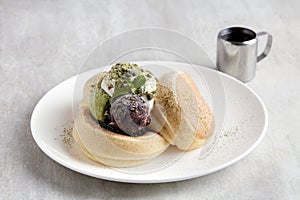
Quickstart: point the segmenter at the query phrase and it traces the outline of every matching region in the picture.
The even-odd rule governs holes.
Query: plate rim
[[[244,152],[238,156],[218,166],[205,170],[200,173],[187,176],[163,179],[134,179],[116,178],[108,176],[101,175],[80,169],[76,165],[65,162],[61,159],[53,155],[52,155],[51,151],[44,147],[38,140],[36,131],[33,130],[33,123],[35,119],[36,111],[40,104],[43,99],[52,91],[63,83],[75,78],[79,75],[78,74],[62,81],[57,84],[46,92],[39,100],[35,106],[31,114],[30,121],[30,130],[35,142],[38,146],[47,156],[61,165],[67,168],[82,174],[92,177],[111,181],[127,183],[163,183],[174,182],[192,179],[210,174],[230,166],[247,156],[251,152],[255,149],[265,136],[267,130],[268,124],[268,119],[269,119],[267,110],[265,105],[261,99],[254,90],[244,83],[236,79],[231,76],[212,68],[204,67],[205,66],[194,65],[201,68],[204,70],[214,71],[214,73],[218,73],[228,78],[249,90],[257,99],[262,108],[264,115],[264,120],[265,122],[262,130],[260,135],[256,141]],[[173,63],[178,63],[179,62],[159,61],[131,61],[136,63],[144,62]],[[187,63],[179,63],[182,64],[189,64]]]

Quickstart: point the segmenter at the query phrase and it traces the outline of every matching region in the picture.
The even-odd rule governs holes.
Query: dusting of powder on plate
[[[59,135],[58,136],[60,137],[54,137],[54,140],[61,140],[66,146],[71,147],[74,141],[74,139],[72,135],[72,133],[74,121],[72,121],[67,124],[63,125],[58,129],[56,126],[55,130],[58,131]]]

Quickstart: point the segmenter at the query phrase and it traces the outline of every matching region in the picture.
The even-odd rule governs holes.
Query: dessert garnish
[[[102,127],[112,131],[118,133],[134,136],[142,135],[145,131],[142,130],[151,122],[150,113],[153,107],[154,98],[156,91],[157,80],[150,71],[142,68],[135,64],[127,63],[117,63],[116,65],[112,66],[108,73],[96,84],[92,86],[89,101],[89,109],[94,118],[99,121],[99,123]]]

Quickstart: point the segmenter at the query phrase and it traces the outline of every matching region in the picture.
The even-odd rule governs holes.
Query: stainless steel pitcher
[[[255,77],[256,69],[256,63],[260,61],[264,58],[269,54],[272,43],[272,36],[266,32],[262,32],[256,33],[252,30],[242,27],[230,27],[219,32],[217,40],[217,66],[219,70],[236,78],[244,82],[250,81]],[[258,38],[265,35],[268,37],[266,46],[263,52],[258,56],[257,54],[258,42]]]

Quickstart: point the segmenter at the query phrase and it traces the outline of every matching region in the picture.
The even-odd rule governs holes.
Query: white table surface
[[[0,0],[0,153],[0,199],[129,199],[135,198],[152,199],[300,199],[300,64],[300,2],[296,0],[286,1],[261,1],[257,0],[237,1],[148,1],[144,0],[134,1],[99,1],[93,0],[83,1],[44,1],[26,0],[22,1]],[[216,43],[216,35],[219,30],[232,25],[241,25],[250,27],[257,31],[265,30],[273,34],[274,44],[269,57],[259,63],[256,78],[248,84],[265,102],[269,115],[269,126],[266,136],[258,147],[245,158],[232,166],[218,172],[203,177],[181,182],[162,184],[126,184],[101,180],[82,175],[59,165],[44,154],[35,143],[31,135],[29,123],[32,110],[40,98],[52,87],[75,74],[91,49],[99,42],[111,36],[134,28],[154,26],[170,28],[181,32],[191,37],[202,45],[213,60],[215,59]]]

